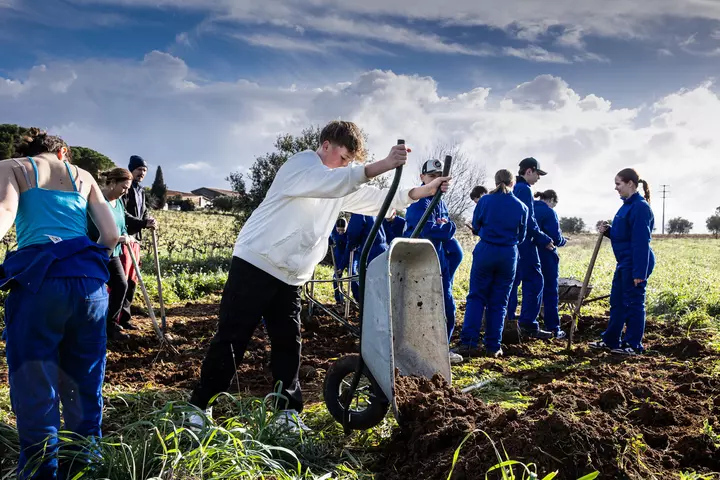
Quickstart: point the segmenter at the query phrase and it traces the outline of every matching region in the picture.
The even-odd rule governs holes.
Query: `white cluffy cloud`
[[[389,71],[368,71],[339,84],[278,88],[245,81],[215,82],[204,80],[199,72],[191,71],[182,60],[165,53],[151,52],[141,61],[88,61],[37,66],[16,78],[0,78],[0,122],[42,126],[65,137],[72,145],[85,145],[109,155],[118,165],[124,165],[131,154],[140,154],[153,165],[162,165],[169,188],[187,191],[203,186],[226,187],[225,177],[233,170],[250,166],[255,156],[271,151],[277,134],[298,133],[305,127],[337,118],[357,121],[369,135],[371,152],[381,159],[398,138],[404,138],[414,150],[415,161],[436,144],[458,142],[470,158],[491,175],[500,167],[515,170],[520,159],[533,155],[549,173],[535,188],[554,188],[560,196],[559,215],[583,217],[587,223],[613,216],[620,203],[613,189],[614,173],[627,166],[635,167],[654,187],[669,183],[672,194],[665,217],[684,216],[695,223],[696,231],[704,230],[704,220],[720,203],[720,199],[704,193],[715,191],[720,143],[715,127],[720,114],[720,98],[710,82],[668,94],[651,105],[615,109],[610,100],[591,94],[580,94],[559,77],[541,75],[505,92],[494,92],[482,86],[450,96],[440,96],[436,82],[430,77],[399,75]],[[408,185],[419,181],[410,168],[402,181]],[[654,203],[659,227],[660,203]]]

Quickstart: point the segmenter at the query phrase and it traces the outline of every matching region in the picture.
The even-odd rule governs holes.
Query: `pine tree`
[[[163,173],[161,167],[162,166],[158,166],[155,178],[151,188],[151,195],[154,201],[156,209],[163,209],[166,204],[167,200],[167,186],[164,182]]]

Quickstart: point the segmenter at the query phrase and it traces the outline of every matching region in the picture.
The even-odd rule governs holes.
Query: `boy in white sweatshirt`
[[[403,145],[393,146],[386,159],[366,165],[350,164],[355,160],[362,162],[365,156],[362,134],[354,122],[332,121],[322,131],[318,151],[306,150],[291,157],[279,170],[264,200],[252,214],[240,231],[234,250],[227,282],[221,298],[218,329],[203,362],[199,384],[192,394],[190,403],[204,410],[216,394],[227,390],[258,324],[263,317],[271,345],[271,366],[274,382],[282,382],[282,394],[287,400],[282,417],[292,429],[306,428],[297,416],[304,406],[298,376],[301,357],[301,287],[311,277],[315,267],[325,256],[328,246],[327,239],[341,211],[376,216],[388,191],[365,185],[370,179],[406,163],[408,149]],[[438,188],[446,190],[449,177],[441,177],[424,186],[398,190],[390,208],[403,209],[418,199],[434,195]]]

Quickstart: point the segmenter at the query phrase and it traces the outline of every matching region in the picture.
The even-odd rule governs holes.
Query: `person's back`
[[[527,208],[511,193],[494,193],[484,195],[477,204],[473,220],[473,228],[478,232],[482,242],[498,245],[509,246],[517,245],[525,239],[526,231]]]
[[[88,173],[67,163],[68,147],[62,140],[32,128],[17,149],[24,157],[0,162],[0,239],[16,223],[19,249],[8,254],[0,270],[0,288],[10,291],[6,301],[6,328],[4,332],[12,406],[16,416],[21,450],[18,465],[18,478],[53,478],[58,467],[56,458],[61,400],[66,429],[82,436],[99,436],[102,413],[101,391],[105,360],[104,320],[107,310],[107,269],[108,251],[118,240],[110,212],[95,181]],[[89,209],[100,230],[100,245],[86,237],[86,213]],[[59,382],[58,372],[61,367],[69,381]],[[34,455],[39,457],[37,463],[27,465]],[[37,471],[30,477],[30,470],[35,467]]]

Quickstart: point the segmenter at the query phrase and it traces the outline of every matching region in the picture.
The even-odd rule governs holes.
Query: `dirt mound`
[[[703,344],[697,340],[693,339],[684,338],[678,342],[667,345],[660,345],[654,348],[656,351],[661,353],[666,356],[670,356],[685,360],[699,357],[711,354]]]

